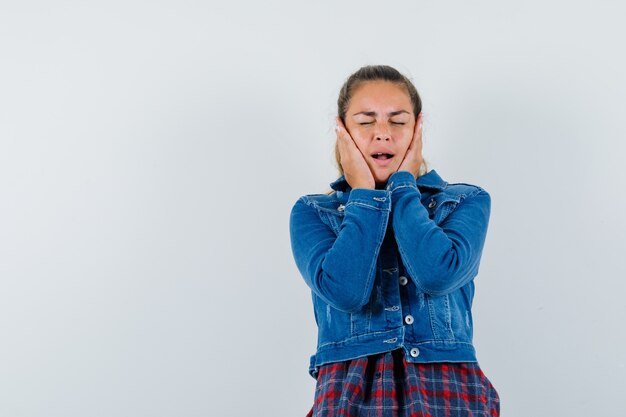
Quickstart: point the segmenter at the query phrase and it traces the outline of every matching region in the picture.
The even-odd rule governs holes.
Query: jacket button
[[[410,325],[411,324],[415,321],[414,320],[413,316],[409,315],[407,315],[404,320],[406,324]]]
[[[437,202],[433,199],[432,199],[429,204],[428,207],[431,208],[435,207],[436,203]]]
[[[405,286],[408,282],[408,279],[404,276],[400,276],[399,279],[399,283],[401,286]]]
[[[410,351],[410,355],[413,357],[417,357],[419,354],[419,349],[417,348],[412,348]]]

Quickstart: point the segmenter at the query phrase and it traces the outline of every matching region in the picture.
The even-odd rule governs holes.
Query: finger
[[[340,119],[335,126],[336,135],[337,139],[337,144],[339,151],[341,161],[345,161],[349,158],[352,151],[350,143],[352,141],[349,135],[342,126]],[[338,117],[335,121],[337,122]]]
[[[422,136],[422,119],[423,113],[421,112],[419,113],[415,126],[414,133],[405,155],[405,159],[410,158],[417,155],[420,151]]]
[[[411,145],[413,147],[418,147],[421,145],[422,139],[423,116],[423,113],[420,112],[416,123],[414,135]]]
[[[336,139],[340,154],[345,154],[347,150],[347,142],[344,137],[339,128],[337,126],[337,137]]]
[[[420,113],[419,130],[419,139],[420,147],[422,142],[423,136],[423,113]]]
[[[339,117],[336,117],[335,120],[335,131],[336,131],[338,135],[344,131],[345,131],[345,128]]]
[[[339,117],[337,117],[336,120],[336,126],[335,128],[339,136],[340,134],[342,138],[352,138],[347,130]]]
[[[336,125],[345,130],[346,130],[346,128],[342,120],[339,116],[336,116],[335,121],[336,121]]]
[[[415,130],[416,136],[417,134],[421,135],[423,123],[423,112],[420,112],[416,121]]]
[[[345,142],[347,147],[351,148],[353,151],[358,149],[354,140],[343,124],[339,118],[337,118],[338,124],[336,125],[337,137],[340,143]]]
[[[335,130],[338,138],[343,138],[345,137],[345,133],[347,133],[339,117],[336,117],[335,120]]]
[[[411,153],[411,152],[416,146],[416,142],[418,141],[419,129],[419,125],[417,121],[414,128],[414,134],[413,134],[406,153],[407,155]],[[418,119],[419,121],[419,117],[418,115]]]

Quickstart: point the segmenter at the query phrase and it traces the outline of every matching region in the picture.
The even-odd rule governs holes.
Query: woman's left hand
[[[422,128],[423,112],[420,112],[416,121],[413,137],[402,162],[397,171],[409,171],[416,177],[418,176],[420,168],[423,162],[422,149]]]

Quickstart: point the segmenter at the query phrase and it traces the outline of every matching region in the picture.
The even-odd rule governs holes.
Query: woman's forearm
[[[421,291],[434,295],[443,295],[464,285],[476,276],[487,231],[490,212],[490,196],[485,190],[478,188],[470,195],[465,196],[439,226],[429,218],[429,212],[420,201],[421,194],[411,173],[404,171],[400,171],[390,176],[389,185],[392,201],[392,223],[400,255],[410,276]]]
[[[384,238],[390,214],[391,204],[389,191],[358,188],[352,190],[344,209],[344,218],[337,234],[320,219],[318,209],[306,203],[305,197],[298,200],[292,209],[290,219],[290,232],[293,255],[297,266],[309,287],[320,297],[333,307],[343,311],[356,311],[368,302],[372,289],[376,271],[376,264],[381,245]]]

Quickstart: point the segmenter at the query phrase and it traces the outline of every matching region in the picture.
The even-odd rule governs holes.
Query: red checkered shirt
[[[341,362],[336,362],[321,366],[318,375],[314,403],[306,417],[328,417],[332,416],[353,417],[430,417],[499,416],[500,400],[497,391],[476,362],[411,363],[406,361],[403,348],[391,351]]]

